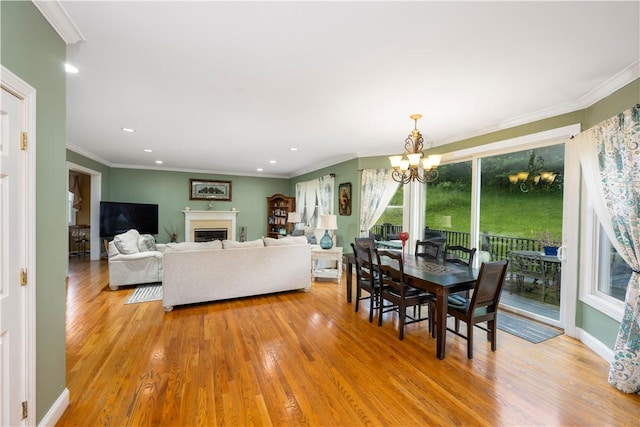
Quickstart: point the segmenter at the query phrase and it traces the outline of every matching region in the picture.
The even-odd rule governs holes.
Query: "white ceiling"
[[[67,77],[67,107],[68,147],[114,167],[132,167],[272,177],[291,177],[355,157],[399,154],[413,125],[409,114],[422,113],[418,128],[436,146],[499,129],[584,108],[640,76],[640,2],[334,2],[156,1],[130,2],[64,1],[60,2],[85,40],[68,46],[67,60],[81,71]],[[135,133],[122,133],[121,127],[135,128]]]

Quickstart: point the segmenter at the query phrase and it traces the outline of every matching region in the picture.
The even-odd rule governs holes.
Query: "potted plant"
[[[537,240],[539,240],[540,244],[543,248],[545,255],[553,256],[557,256],[558,249],[561,244],[561,240],[553,235],[549,230],[545,230],[538,234]]]

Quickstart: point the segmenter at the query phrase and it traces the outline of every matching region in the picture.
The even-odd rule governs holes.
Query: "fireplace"
[[[184,210],[185,220],[185,241],[190,242],[218,240],[226,239],[231,240],[236,240],[236,218],[238,211],[216,211],[208,210],[204,211]],[[202,236],[197,238],[202,240],[196,240],[196,230],[202,231]]]
[[[207,242],[215,240],[227,240],[228,230],[225,228],[194,228],[194,242]]]

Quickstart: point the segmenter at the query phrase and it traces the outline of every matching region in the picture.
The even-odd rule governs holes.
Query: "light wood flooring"
[[[493,353],[481,330],[477,330],[473,361],[466,358],[466,341],[450,333],[447,338],[447,358],[439,361],[435,356],[435,340],[430,337],[425,322],[407,326],[404,341],[398,341],[396,314],[387,313],[382,328],[368,321],[368,303],[362,304],[358,314],[346,301],[344,286],[330,281],[314,282],[310,292],[295,292],[179,307],[165,314],[161,301],[128,305],[124,304],[134,288],[111,291],[108,287],[107,262],[71,259],[67,312],[67,385],[70,392],[70,404],[57,426],[243,426],[258,425],[361,426],[501,425],[510,426],[549,425],[623,426],[640,425],[640,396],[623,394],[607,384],[608,364],[578,341],[563,335],[535,345],[499,330],[497,353]]]

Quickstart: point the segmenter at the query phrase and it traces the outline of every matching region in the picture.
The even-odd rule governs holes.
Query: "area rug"
[[[133,304],[138,303],[155,301],[162,300],[163,296],[161,283],[156,283],[152,284],[142,285],[137,286],[125,304]]]
[[[511,334],[533,343],[539,343],[551,338],[555,337],[563,333],[553,328],[547,327],[531,320],[516,316],[500,311],[497,317],[497,328]]]

